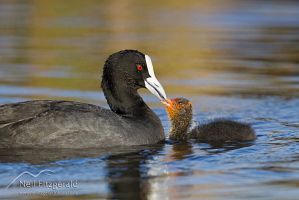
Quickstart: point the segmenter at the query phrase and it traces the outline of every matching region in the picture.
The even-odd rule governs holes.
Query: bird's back
[[[256,136],[254,131],[249,124],[242,123],[230,120],[220,119],[206,124],[200,125],[196,127],[190,132],[189,137],[197,140],[206,142],[233,141],[249,141],[253,140],[257,137]]]
[[[123,145],[133,145],[155,143],[163,139],[163,130],[157,130],[156,124],[146,123],[142,120],[138,120],[120,116],[110,110],[94,105],[76,102],[64,101],[29,101],[15,104],[7,104],[0,107],[0,147],[4,148],[9,147],[27,147],[50,148],[78,148],[101,147]],[[155,129],[156,132],[152,133]]]

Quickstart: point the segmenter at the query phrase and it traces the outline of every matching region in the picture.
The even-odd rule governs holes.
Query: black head
[[[109,76],[113,76],[114,79],[123,80],[121,79],[126,79],[128,87],[129,86],[136,89],[142,88],[146,87],[145,86],[144,80],[149,77],[149,73],[148,72],[144,54],[138,51],[134,50],[124,50],[110,55],[106,62],[104,67],[103,78]]]
[[[113,54],[109,56],[105,63],[103,72],[102,83],[102,87],[106,96],[108,103],[113,111],[120,113],[126,113],[129,106],[136,106],[136,103],[142,101],[141,97],[137,93],[138,88],[146,88],[155,95],[162,101],[166,99],[166,95],[164,89],[156,78],[154,72],[153,66],[150,57],[136,50],[124,50]]]

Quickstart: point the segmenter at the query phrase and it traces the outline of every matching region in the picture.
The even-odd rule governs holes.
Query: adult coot
[[[206,124],[201,125],[197,126],[191,130],[189,130],[191,126],[192,120],[192,105],[190,101],[184,98],[176,98],[174,99],[168,99],[166,105],[166,109],[171,122],[171,128],[169,138],[173,140],[178,140],[178,141],[190,139],[195,139],[199,141],[211,143],[216,142],[239,141],[251,141],[257,139],[254,130],[250,126],[250,125],[238,122],[225,119],[219,119]]]
[[[41,100],[24,102],[4,105],[0,106],[0,148],[38,147],[39,148],[79,148],[102,147],[122,145],[131,145],[154,144],[164,139],[163,127],[160,120],[157,116],[145,103],[136,91],[140,88],[146,88],[155,95],[163,102],[166,98],[165,91],[155,76],[153,66],[150,57],[136,50],[124,50],[113,54],[107,59],[104,65],[101,85],[111,111],[95,105],[69,101],[61,101]]]

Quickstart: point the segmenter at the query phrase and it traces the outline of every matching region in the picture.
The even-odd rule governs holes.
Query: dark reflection
[[[149,169],[146,165],[146,161],[149,160],[161,150],[164,144],[155,144],[157,145],[143,146],[123,147],[100,149],[0,149],[0,163],[21,163],[26,162],[35,165],[45,164],[48,165],[52,162],[57,161],[64,161],[72,159],[85,158],[101,158],[100,162],[106,162],[106,168],[107,174],[105,177],[107,180],[110,192],[109,198],[118,199],[145,199],[149,195],[150,189],[146,178]],[[83,194],[82,198],[84,198]]]
[[[209,153],[210,154],[215,154],[227,152],[233,150],[240,149],[245,147],[249,147],[255,144],[254,143],[254,142],[224,142],[219,143],[215,142],[214,143],[204,144],[205,145],[209,145],[202,148],[201,149]]]
[[[0,162],[5,163],[19,163],[24,162],[32,164],[42,164],[56,161],[61,160],[71,159],[83,157],[97,157],[102,155],[106,152],[102,148],[101,150],[95,149],[43,149],[29,148],[23,149],[25,148],[20,148],[18,149],[0,149]],[[109,151],[107,148],[106,154],[108,150]]]
[[[240,149],[246,147],[248,147],[254,145],[254,142],[223,142],[215,143],[217,142],[211,143],[199,143],[194,140],[189,141],[191,142],[174,142],[176,143],[169,142],[167,143],[172,143],[172,150],[170,154],[171,161],[172,160],[182,160],[188,157],[189,156],[193,156],[194,154],[193,147],[199,146],[199,149],[204,151],[209,154],[215,154],[227,152],[233,150]]]
[[[98,149],[94,148],[84,149],[46,149],[28,148],[6,149],[0,149],[0,163],[19,163],[24,162],[32,164],[44,164],[57,161],[64,160],[76,159],[81,158],[95,158],[107,155],[107,154],[112,155],[125,153],[136,152],[141,151],[147,147],[141,146],[132,147],[104,148]]]
[[[284,180],[274,181],[266,182],[263,184],[268,185],[272,185],[280,187],[293,187],[297,189],[299,188],[299,180],[295,179],[287,179],[289,180]]]
[[[171,159],[176,160],[181,160],[185,158],[187,157],[185,156],[192,155],[194,153],[192,149],[192,144],[191,144],[187,142],[176,142],[178,143],[174,143],[172,147],[172,151],[170,155],[171,157]]]
[[[155,145],[144,147],[144,149],[132,152],[127,153],[115,154],[108,157],[106,161],[107,163],[107,178],[109,182],[109,187],[111,191],[111,199],[146,199],[150,192],[147,176],[148,168],[146,165],[146,161],[149,160],[160,151],[163,145],[161,144],[159,145]]]

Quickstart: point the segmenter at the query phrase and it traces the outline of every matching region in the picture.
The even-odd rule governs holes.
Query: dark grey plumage
[[[126,117],[120,116],[109,110],[94,105],[75,102],[61,101],[30,101],[14,104],[7,104],[0,107],[0,148],[14,147],[12,148],[25,147],[52,148],[58,147],[63,148],[76,148],[105,147],[119,145],[127,145],[150,144],[163,140],[163,129],[157,116],[151,112],[143,118]]]
[[[218,119],[216,120],[206,124],[200,125],[191,130],[188,134],[188,138],[191,139],[195,139],[199,141],[208,142],[215,142],[236,141],[251,141],[256,139],[256,136],[254,131],[249,124],[242,123],[225,119]]]

